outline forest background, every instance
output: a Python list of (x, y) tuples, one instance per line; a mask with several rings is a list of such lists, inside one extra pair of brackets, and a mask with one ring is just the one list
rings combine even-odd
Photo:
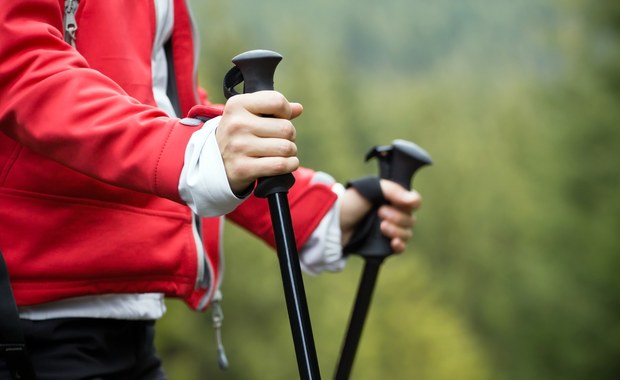
[[(276, 87), (290, 99), (304, 103), (305, 113), (296, 123), (301, 164), (331, 173), (340, 181), (376, 173), (376, 165), (362, 161), (367, 149), (400, 138), (417, 142), (432, 154), (434, 165), (419, 172), (414, 185), (424, 197), (412, 245), (405, 254), (390, 258), (383, 266), (353, 372), (352, 379), (460, 379), (566, 379), (615, 379), (620, 373), (620, 180), (620, 1), (551, 0), (436, 0), (339, 1), (335, 0), (191, 1), (202, 39), (201, 82), (215, 101), (222, 102), (221, 81), (235, 54), (257, 48), (275, 50), (285, 56), (276, 73)], [(225, 237), (226, 258), (223, 337), (230, 363), (228, 371), (219, 371), (210, 314), (193, 313), (177, 300), (169, 302), (169, 312), (159, 324), (158, 345), (170, 379), (294, 379), (298, 376), (276, 257), (266, 245), (229, 223)], [(323, 379), (332, 377), (362, 266), (360, 258), (352, 257), (343, 273), (304, 277)]]

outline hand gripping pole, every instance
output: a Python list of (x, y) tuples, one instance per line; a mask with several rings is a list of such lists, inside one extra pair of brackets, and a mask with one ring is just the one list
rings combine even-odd
[[(345, 247), (345, 252), (356, 253), (365, 259), (365, 265), (358, 289), (347, 332), (335, 376), (335, 380), (345, 380), (349, 378), (363, 328), (368, 312), (380, 266), (385, 258), (393, 254), (389, 239), (382, 235), (379, 228), (380, 222), (377, 211), (381, 204), (377, 202), (361, 223), (351, 240), (356, 241), (353, 248)], [(391, 146), (374, 147), (367, 155), (365, 159), (378, 158), (379, 164), (380, 178), (392, 180), (407, 189), (411, 189), (411, 183), (414, 173), (420, 168), (431, 163), (431, 158), (424, 150), (415, 144), (404, 140), (395, 140)]]
[[(320, 374), (307, 303), (292, 224), (287, 194), (295, 180), (291, 173), (270, 177), (260, 178), (254, 192), (257, 197), (267, 198), (275, 237), (277, 251), (290, 323), (294, 342), (300, 378), (304, 380), (309, 379), (320, 379)], [(274, 89), (273, 80), (275, 69), (282, 58), (280, 54), (265, 50), (253, 50), (238, 55), (231, 60), (235, 65), (226, 75), (224, 81), (224, 94), (228, 98), (237, 94), (234, 87), (243, 82), (245, 93)]]

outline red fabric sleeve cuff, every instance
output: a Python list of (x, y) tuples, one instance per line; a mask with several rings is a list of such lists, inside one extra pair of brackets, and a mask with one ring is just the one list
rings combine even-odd
[[(323, 183), (310, 183), (315, 172), (306, 168), (301, 168), (294, 172), (296, 182), (289, 192), (288, 197), (296, 243), (298, 250), (301, 248), (336, 201), (337, 195), (331, 190), (331, 186)], [(252, 196), (228, 216), (231, 220), (255, 234), (271, 246), (275, 248), (275, 242), (267, 200)]]
[(180, 174), (183, 167), (186, 147), (191, 136), (194, 132), (201, 128), (205, 121), (222, 114), (222, 107), (198, 105), (192, 108), (188, 114), (187, 118), (179, 120), (174, 120), (174, 125), (172, 125), (167, 139), (162, 149), (158, 160), (154, 183), (154, 191), (156, 195), (173, 200), (180, 203), (184, 203), (180, 197), (178, 189)]

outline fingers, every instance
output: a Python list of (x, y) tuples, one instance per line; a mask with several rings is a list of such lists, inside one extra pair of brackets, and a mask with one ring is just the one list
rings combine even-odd
[(241, 94), (230, 98), (226, 106), (230, 104), (234, 106), (238, 103), (249, 112), (256, 115), (267, 115), (272, 117), (291, 120), (297, 117), (302, 113), (303, 109), (302, 105), (298, 103), (291, 103), (281, 94), (275, 91), (259, 91), (259, 92), (247, 94)]
[(415, 216), (389, 206), (382, 206), (379, 210), (379, 216), (381, 220), (380, 228), (382, 233), (387, 237), (391, 239), (391, 245), (393, 250), (398, 253), (404, 251), (407, 243), (413, 236), (413, 228), (415, 224)]
[(243, 132), (250, 133), (258, 137), (267, 137), (280, 138), (294, 141), (296, 137), (296, 131), (291, 121), (302, 113), (303, 107), (298, 103), (289, 103), (281, 94), (271, 91), (262, 91), (257, 93), (237, 95), (229, 99), (225, 107), (223, 118), (225, 118), (227, 123), (227, 128), (231, 128), (231, 133), (239, 133)]
[(251, 94), (237, 95), (229, 99), (216, 132), (216, 137), (220, 150), (231, 189), (236, 193), (241, 193), (258, 178), (293, 172), (300, 165), (297, 156), (297, 147), (294, 142), (296, 137), (296, 131), (291, 120), (301, 114), (303, 107), (298, 103), (290, 103), (280, 94), (274, 91), (263, 91)]
[(409, 229), (413, 227), (415, 223), (415, 219), (414, 215), (409, 212), (403, 210), (389, 205), (385, 205), (380, 207), (378, 211), (379, 216), (383, 221), (387, 222), (391, 225), (397, 226), (402, 229)]
[(242, 194), (257, 178), (274, 176), (282, 174), (290, 173), (299, 167), (299, 160), (295, 157), (286, 158), (268, 157), (252, 158), (240, 159), (225, 167), (232, 190), (237, 194)]
[(391, 204), (379, 207), (378, 213), (381, 220), (380, 228), (383, 234), (391, 239), (391, 246), (394, 252), (398, 253), (402, 252), (406, 249), (407, 243), (413, 236), (413, 229), (416, 220), (413, 212), (421, 206), (421, 196), (415, 191), (408, 191), (401, 186), (393, 182), (385, 180), (381, 180), (381, 186), (385, 197)]
[(264, 138), (249, 135), (231, 142), (227, 148), (235, 154), (239, 154), (250, 158), (291, 157), (296, 157), (297, 153), (297, 148), (296, 144), (289, 140), (282, 138)]

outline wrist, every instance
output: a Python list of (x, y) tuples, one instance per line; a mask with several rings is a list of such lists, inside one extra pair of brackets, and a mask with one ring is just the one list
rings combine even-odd
[(342, 200), (340, 212), (340, 223), (342, 234), (342, 245), (345, 246), (349, 241), (358, 223), (370, 210), (372, 206), (370, 202), (365, 198), (356, 190), (351, 187), (344, 191), (341, 197)]

